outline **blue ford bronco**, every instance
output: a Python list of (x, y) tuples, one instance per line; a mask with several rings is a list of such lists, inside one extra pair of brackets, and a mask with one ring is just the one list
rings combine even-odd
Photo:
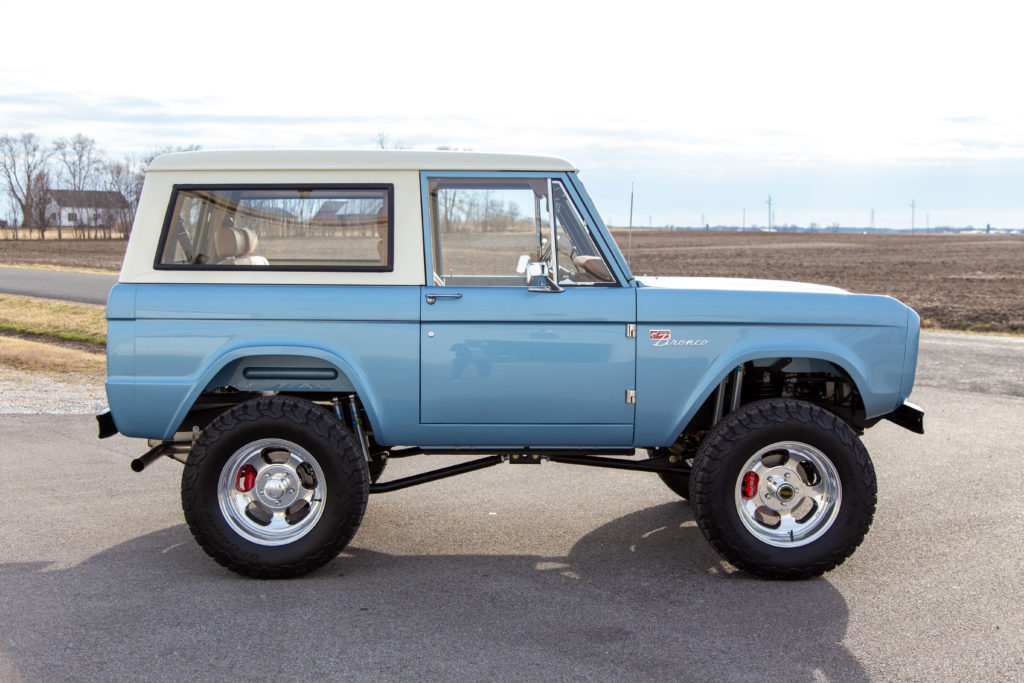
[[(792, 282), (680, 277), (633, 276), (570, 163), (557, 158), (442, 152), (239, 151), (179, 153), (160, 157), (150, 165), (122, 270), (108, 302), (108, 409), (98, 416), (101, 438), (117, 433), (150, 440), (151, 449), (131, 463), (136, 472), (164, 456), (184, 463), (181, 491), (184, 516), (199, 545), (216, 561), (236, 572), (262, 578), (294, 577), (330, 562), (355, 535), (371, 493), (389, 492), (502, 463), (556, 462), (654, 473), (691, 505), (702, 534), (730, 563), (768, 579), (816, 576), (842, 563), (862, 541), (873, 518), (877, 480), (859, 434), (883, 419), (923, 434), (923, 412), (907, 400), (914, 382), (919, 332), (918, 314), (892, 298)], [(390, 458), (469, 451), (478, 458), (387, 482), (381, 477)]]

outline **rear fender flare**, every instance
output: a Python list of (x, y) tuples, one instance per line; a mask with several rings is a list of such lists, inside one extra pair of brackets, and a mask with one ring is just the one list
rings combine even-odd
[(297, 359), (308, 358), (326, 363), (338, 370), (338, 378), (335, 382), (339, 390), (346, 389), (349, 384), (360, 399), (372, 427), (379, 424), (379, 404), (371, 388), (371, 383), (359, 366), (354, 361), (331, 351), (311, 346), (253, 346), (230, 349), (222, 353), (209, 363), (198, 375), (198, 380), (182, 402), (171, 421), (169, 429), (173, 430), (180, 425), (202, 392), (215, 387), (217, 378), (229, 365), (249, 357), (258, 356), (284, 356)]

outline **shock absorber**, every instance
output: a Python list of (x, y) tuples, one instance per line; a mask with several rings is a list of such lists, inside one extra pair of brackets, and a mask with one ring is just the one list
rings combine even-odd
[[(729, 408), (730, 412), (736, 410), (740, 404), (744, 372), (744, 364), (737, 366), (731, 375), (731, 380), (732, 390)], [(728, 374), (718, 386), (715, 392), (712, 416), (712, 425), (717, 424), (722, 418), (724, 411), (724, 407), (726, 386), (730, 383), (730, 377)]]
[(349, 394), (349, 405), (351, 413), (351, 418), (353, 430), (357, 437), (361, 447), (364, 458), (368, 463), (370, 459), (368, 444), (362, 424), (356, 400), (355, 394)]
[(744, 373), (744, 365), (740, 364), (735, 370), (733, 374), (733, 385), (730, 406), (730, 412), (734, 411), (740, 406)]

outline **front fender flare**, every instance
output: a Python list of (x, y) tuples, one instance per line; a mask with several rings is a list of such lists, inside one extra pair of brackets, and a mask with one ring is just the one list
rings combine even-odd
[(856, 387), (865, 403), (865, 409), (869, 417), (889, 412), (893, 407), (886, 405), (879, 406), (877, 400), (868, 407), (868, 397), (864, 395), (864, 388), (868, 385), (867, 376), (863, 368), (849, 358), (825, 347), (779, 348), (763, 348), (742, 350), (734, 354), (719, 359), (709, 367), (699, 380), (698, 385), (703, 387), (702, 391), (691, 394), (690, 400), (684, 404), (678, 418), (665, 438), (671, 443), (678, 435), (682, 433), (700, 408), (723, 380), (739, 365), (762, 359), (779, 358), (799, 358), (824, 361), (832, 364), (846, 374)]

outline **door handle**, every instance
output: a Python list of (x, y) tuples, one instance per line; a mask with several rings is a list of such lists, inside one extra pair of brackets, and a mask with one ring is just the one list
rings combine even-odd
[(442, 298), (457, 299), (461, 299), (463, 295), (460, 293), (434, 293), (426, 295), (426, 303), (430, 305), (434, 304), (436, 300)]

